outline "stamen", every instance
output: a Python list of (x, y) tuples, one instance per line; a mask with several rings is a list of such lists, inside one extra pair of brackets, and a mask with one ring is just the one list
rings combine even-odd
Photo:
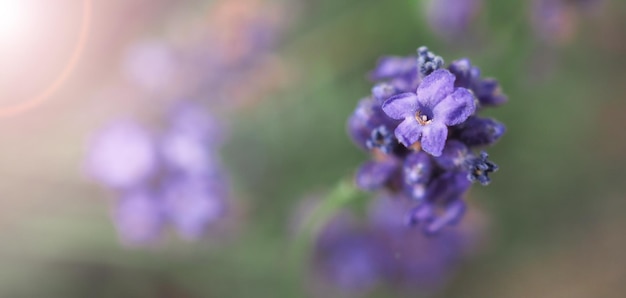
[(432, 122), (432, 119), (428, 119), (428, 116), (424, 114), (424, 115), (418, 110), (415, 115), (415, 118), (419, 124), (423, 126), (428, 124)]

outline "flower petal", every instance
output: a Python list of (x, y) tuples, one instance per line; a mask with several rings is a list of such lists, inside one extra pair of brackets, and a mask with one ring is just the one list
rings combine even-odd
[(412, 116), (416, 112), (417, 108), (417, 98), (416, 94), (408, 92), (410, 93), (404, 93), (393, 96), (386, 100), (382, 106), (383, 111), (390, 117), (394, 119), (403, 119)]
[(453, 92), (455, 76), (446, 69), (439, 69), (424, 78), (417, 90), (417, 95), (419, 103), (424, 106), (432, 108), (436, 106), (440, 101)]
[(451, 126), (459, 124), (463, 122), (475, 112), (476, 106), (473, 94), (468, 89), (462, 88), (457, 88), (454, 92), (441, 101), (433, 110), (433, 117), (446, 125)]
[(423, 130), (423, 126), (419, 125), (416, 120), (410, 118), (406, 118), (395, 130), (395, 135), (398, 139), (404, 146), (409, 147), (413, 144), (419, 140)]
[(428, 153), (434, 156), (441, 156), (447, 138), (448, 128), (443, 124), (438, 122), (434, 122), (429, 125), (423, 126), (421, 140), (421, 145), (423, 150)]

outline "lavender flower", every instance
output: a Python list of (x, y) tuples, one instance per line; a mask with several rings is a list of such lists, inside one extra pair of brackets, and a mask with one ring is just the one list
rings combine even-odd
[(567, 0), (533, 0), (531, 4), (531, 23), (533, 26), (536, 35), (545, 42), (552, 44), (564, 43), (570, 40), (573, 36), (576, 19), (572, 9)]
[(444, 62), (443, 58), (434, 54), (433, 52), (429, 51), (427, 47), (423, 46), (423, 47), (418, 48), (417, 53), (418, 51), (418, 69), (420, 74), (423, 77), (430, 75), (434, 71), (439, 69), (443, 66)]
[(136, 123), (125, 120), (117, 121), (104, 128), (94, 139), (90, 145), (90, 154), (87, 161), (87, 170), (91, 176), (100, 181), (109, 187), (120, 189), (127, 189), (139, 184), (148, 179), (149, 176), (155, 173), (157, 166), (157, 151), (153, 137), (149, 133)]
[(356, 177), (356, 185), (363, 190), (374, 190), (379, 189), (390, 183), (399, 170), (400, 169), (399, 162), (393, 158), (389, 158), (381, 161), (372, 161), (364, 163), (357, 172)]
[[(506, 130), (503, 124), (493, 119), (477, 116), (478, 109), (499, 106), (507, 101), (507, 97), (501, 93), (497, 80), (482, 77), (479, 69), (471, 64), (468, 59), (456, 60), (445, 70), (442, 58), (422, 46), (418, 51), (418, 56), (398, 57), (387, 57), (380, 60), (370, 77), (383, 82), (377, 82), (369, 98), (361, 100), (348, 122), (348, 133), (359, 147), (371, 152), (373, 160), (363, 164), (355, 175), (357, 187), (370, 191), (381, 191), (417, 204), (401, 218), (406, 218), (409, 225), (419, 226), (427, 235), (437, 234), (447, 227), (457, 225), (465, 213), (466, 205), (463, 197), (475, 180), (486, 186), (490, 180), (487, 175), (498, 168), (482, 154), (477, 157), (473, 152), (476, 147), (493, 145), (500, 139)], [(405, 90), (406, 86), (414, 86), (414, 90)]]
[(225, 204), (226, 192), (223, 185), (220, 180), (212, 177), (181, 177), (166, 184), (163, 191), (165, 211), (169, 219), (183, 237), (193, 240), (200, 238), (205, 232), (208, 225), (218, 220), (223, 214), (225, 210)]
[(466, 88), (454, 88), (455, 76), (446, 70), (437, 70), (425, 78), (418, 88), (416, 93), (403, 93), (390, 98), (382, 106), (383, 111), (390, 117), (394, 119), (405, 119), (395, 130), (395, 135), (401, 143), (409, 147), (419, 140), (424, 151), (435, 156), (441, 155), (447, 136), (449, 126), (457, 125), (465, 121), (475, 110), (474, 96)]
[(497, 142), (503, 135), (506, 131), (506, 127), (501, 123), (493, 119), (487, 118), (482, 118), (475, 116), (471, 116), (462, 124), (456, 127), (453, 132), (453, 137), (457, 139), (471, 147), (491, 145)]
[(426, 0), (425, 13), (429, 24), (432, 29), (441, 36), (447, 39), (460, 36), (461, 34), (466, 33), (468, 28), (477, 15), (482, 5), (482, 0)]
[(173, 109), (167, 129), (160, 133), (151, 134), (136, 124), (125, 122), (116, 123), (100, 134), (93, 146), (88, 161), (91, 174), (106, 186), (118, 189), (118, 196), (115, 219), (120, 234), (124, 242), (141, 245), (154, 242), (160, 238), (161, 231), (166, 224), (172, 224), (183, 238), (191, 240), (197, 239), (204, 235), (209, 225), (220, 219), (226, 210), (228, 203), (228, 182), (225, 177), (224, 170), (219, 164), (218, 147), (223, 136), (217, 130), (213, 120), (208, 114), (200, 112), (200, 106), (185, 104)]
[(498, 170), (498, 166), (494, 163), (488, 160), (488, 154), (485, 152), (481, 152), (480, 156), (472, 159), (468, 160), (468, 164), (469, 170), (468, 178), (472, 183), (477, 181), (484, 185), (488, 185), (491, 181), (488, 175), (489, 173), (494, 172)]
[(428, 237), (405, 224), (402, 217), (397, 216), (409, 211), (412, 203), (400, 197), (383, 196), (373, 201), (368, 208), (367, 219), (359, 222), (347, 212), (342, 212), (329, 221), (316, 239), (314, 263), (316, 272), (319, 278), (344, 290), (354, 292), (362, 292), (371, 290), (381, 283), (402, 290), (413, 291), (418, 288), (422, 292), (434, 291), (444, 285), (463, 259), (474, 249), (472, 240), (480, 234), (480, 227), (469, 222), (462, 227), (445, 231), (436, 238)]
[(366, 145), (368, 149), (372, 150), (373, 149), (377, 149), (386, 154), (388, 154), (392, 152), (397, 142), (393, 134), (388, 130), (386, 126), (382, 125), (372, 130), (370, 138), (366, 141)]

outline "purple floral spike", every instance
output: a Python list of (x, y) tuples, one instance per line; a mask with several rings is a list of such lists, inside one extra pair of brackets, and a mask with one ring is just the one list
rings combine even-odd
[(157, 154), (153, 138), (149, 133), (140, 126), (133, 122), (129, 121), (116, 121), (101, 131), (91, 143), (90, 150), (86, 166), (90, 175), (102, 183), (117, 189), (124, 189), (131, 188), (145, 181), (156, 171), (157, 165)]
[(162, 210), (162, 204), (159, 198), (144, 192), (136, 191), (123, 196), (117, 203), (114, 216), (116, 225), (123, 242), (132, 245), (145, 245), (156, 241), (160, 237), (165, 221)]
[(421, 146), (424, 151), (434, 156), (440, 156), (447, 138), (448, 126), (459, 125), (475, 112), (474, 97), (470, 91), (464, 88), (454, 88), (455, 75), (444, 69), (440, 69), (427, 76), (419, 86), (416, 93), (403, 93), (392, 97), (383, 104), (382, 109), (392, 119), (405, 120), (395, 129), (395, 135), (402, 144), (408, 147), (421, 140)]

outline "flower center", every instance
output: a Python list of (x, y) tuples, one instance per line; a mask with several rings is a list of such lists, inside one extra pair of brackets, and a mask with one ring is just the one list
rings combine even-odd
[(431, 123), (432, 121), (427, 115), (420, 113), (422, 112), (418, 110), (415, 115), (415, 118), (418, 123), (423, 126), (424, 126)]

